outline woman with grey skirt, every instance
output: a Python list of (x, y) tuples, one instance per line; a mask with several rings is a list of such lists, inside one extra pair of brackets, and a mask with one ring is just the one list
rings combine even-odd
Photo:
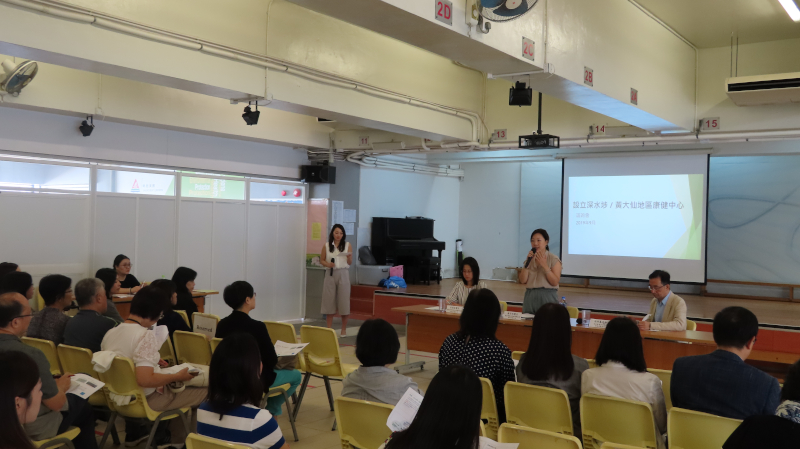
[(342, 320), (341, 337), (345, 337), (348, 317), (350, 313), (350, 293), (351, 289), (349, 277), (349, 267), (352, 262), (352, 253), (350, 244), (346, 242), (346, 234), (342, 225), (336, 224), (332, 227), (329, 237), (328, 243), (324, 245), (320, 254), (320, 263), (327, 268), (324, 279), (321, 309), (321, 313), (326, 315), (327, 327), (332, 327), (334, 315), (338, 313)]
[(531, 244), (532, 248), (522, 268), (518, 270), (519, 282), (527, 286), (523, 303), (523, 313), (534, 314), (543, 305), (547, 303), (558, 303), (558, 289), (562, 268), (561, 260), (549, 251), (549, 235), (545, 229), (536, 229), (531, 236)]

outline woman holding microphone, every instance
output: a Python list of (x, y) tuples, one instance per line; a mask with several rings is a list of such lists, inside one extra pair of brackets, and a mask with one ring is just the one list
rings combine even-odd
[(341, 337), (345, 337), (348, 317), (350, 313), (350, 293), (351, 289), (349, 277), (349, 267), (352, 262), (352, 253), (350, 244), (346, 242), (346, 234), (342, 224), (335, 224), (331, 230), (328, 243), (323, 246), (320, 255), (320, 263), (327, 268), (324, 279), (321, 309), (321, 313), (326, 315), (327, 327), (332, 327), (334, 315), (338, 312), (342, 320)]
[(547, 303), (558, 303), (558, 289), (562, 268), (561, 260), (549, 251), (549, 235), (545, 229), (536, 229), (531, 236), (531, 250), (522, 268), (518, 270), (519, 283), (527, 285), (523, 303), (523, 313), (534, 314), (543, 305)]

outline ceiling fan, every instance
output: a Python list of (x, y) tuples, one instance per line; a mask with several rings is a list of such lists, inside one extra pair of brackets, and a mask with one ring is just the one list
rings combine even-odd
[(516, 19), (520, 17), (532, 9), (538, 2), (538, 0), (470, 0), (471, 5), (468, 5), (467, 11), (470, 16), (467, 20), (471, 25), (477, 25), (481, 32), (488, 33), (491, 28), (491, 22), (507, 22)]

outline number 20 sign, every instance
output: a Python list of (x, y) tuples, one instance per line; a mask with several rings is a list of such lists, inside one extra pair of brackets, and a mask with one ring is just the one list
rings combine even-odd
[(434, 0), (435, 8), (435, 19), (448, 25), (452, 25), (452, 12), (453, 14), (452, 2), (447, 0)]

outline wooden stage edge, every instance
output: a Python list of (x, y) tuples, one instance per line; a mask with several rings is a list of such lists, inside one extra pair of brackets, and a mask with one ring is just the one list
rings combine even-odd
[[(716, 313), (728, 306), (740, 306), (751, 310), (757, 317), (761, 327), (800, 332), (800, 303), (769, 301), (716, 296), (712, 297), (686, 294), (679, 294), (687, 303), (687, 317), (692, 320), (710, 325)], [(569, 305), (581, 309), (589, 309), (596, 313), (643, 315), (648, 313), (652, 295), (646, 292), (607, 289), (581, 288), (562, 286), (559, 290), (559, 296), (565, 296)], [(434, 300), (440, 297), (447, 297), (459, 278), (443, 279), (440, 284), (422, 285), (411, 285), (403, 289), (375, 289), (373, 300), (377, 309), (382, 298), (390, 297), (423, 298)], [(499, 300), (521, 305), (526, 286), (510, 281), (486, 280), (487, 286), (497, 295)]]

